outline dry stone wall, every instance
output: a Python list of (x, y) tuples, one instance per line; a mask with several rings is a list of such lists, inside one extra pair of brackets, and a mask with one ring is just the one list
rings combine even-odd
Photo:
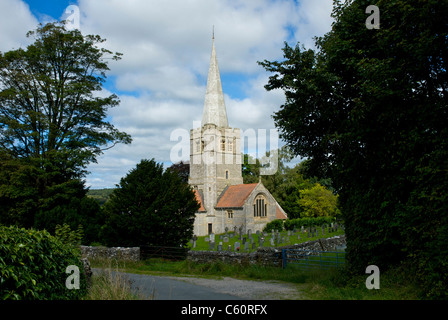
[[(346, 240), (344, 235), (323, 239), (319, 239), (314, 241), (310, 241), (294, 245), (279, 247), (259, 247), (256, 251), (247, 253), (231, 251), (198, 251), (190, 250), (187, 254), (187, 259), (199, 263), (212, 263), (217, 261), (221, 261), (227, 263), (250, 264), (258, 264), (268, 266), (282, 266), (282, 249), (302, 249), (312, 251), (334, 251), (338, 248), (345, 246)], [(136, 261), (140, 260), (140, 247), (134, 247), (129, 248), (119, 247), (99, 247), (81, 246), (82, 257), (89, 259), (111, 259)]]
[(124, 247), (105, 247), (99, 246), (101, 247), (87, 246), (81, 246), (81, 254), (83, 258), (92, 259), (112, 259), (121, 260), (136, 261), (140, 260), (140, 247), (132, 247), (128, 248)]
[(282, 249), (302, 249), (312, 251), (334, 251), (338, 248), (346, 246), (345, 235), (323, 239), (319, 239), (314, 241), (310, 241), (295, 245), (279, 247), (260, 247), (254, 252), (247, 253), (228, 251), (189, 251), (186, 259), (199, 263), (212, 263), (217, 261), (221, 261), (227, 263), (254, 264), (258, 264), (268, 266), (282, 266)]

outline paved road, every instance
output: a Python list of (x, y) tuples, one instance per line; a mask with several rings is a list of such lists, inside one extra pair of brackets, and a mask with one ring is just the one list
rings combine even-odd
[[(215, 291), (213, 289), (179, 280), (171, 279), (167, 277), (161, 277), (157, 276), (126, 273), (125, 276), (130, 280), (132, 289), (144, 299), (163, 300), (242, 300), (242, 298), (233, 295), (220, 293)], [(92, 268), (94, 273), (98, 272), (100, 269)]]

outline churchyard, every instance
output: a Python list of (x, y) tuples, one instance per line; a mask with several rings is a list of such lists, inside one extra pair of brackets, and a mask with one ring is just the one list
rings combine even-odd
[(263, 231), (252, 232), (249, 230), (243, 234), (242, 230), (236, 227), (222, 234), (211, 234), (207, 236), (195, 236), (190, 241), (188, 246), (191, 250), (214, 251), (249, 252), (255, 251), (258, 247), (283, 247), (324, 238), (328, 238), (344, 234), (344, 225), (335, 224), (326, 224), (319, 226), (304, 228), (306, 227), (297, 228), (293, 230), (282, 230), (284, 231), (273, 230), (269, 232)]

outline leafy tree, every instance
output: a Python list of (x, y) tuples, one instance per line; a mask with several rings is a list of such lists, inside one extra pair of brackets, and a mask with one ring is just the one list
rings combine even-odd
[(247, 154), (244, 154), (243, 156), (242, 171), (243, 183), (248, 184), (252, 183), (256, 183), (259, 181), (260, 169), (261, 165), (259, 159), (255, 159), (251, 156)]
[(178, 174), (170, 170), (164, 171), (162, 164), (158, 164), (153, 160), (143, 160), (122, 179), (117, 187), (110, 196), (110, 200), (105, 204), (106, 224), (102, 230), (102, 238), (105, 244), (112, 246), (137, 246), (142, 245), (185, 246), (193, 235), (193, 226), (195, 214), (199, 208), (194, 193), (188, 184), (182, 181)]
[(98, 36), (89, 35), (83, 36), (79, 30), (66, 30), (63, 24), (50, 23), (28, 33), (28, 37), (34, 36), (36, 41), (25, 49), (13, 50), (0, 55), (0, 81), (1, 85), (0, 104), (0, 146), (16, 158), (39, 158), (43, 160), (52, 160), (52, 164), (65, 168), (67, 173), (79, 177), (86, 165), (102, 153), (104, 147), (111, 143), (130, 142), (130, 136), (119, 131), (105, 120), (107, 109), (118, 105), (119, 101), (115, 94), (104, 98), (94, 95), (94, 91), (100, 91), (106, 78), (105, 72), (109, 70), (104, 55), (110, 55), (111, 60), (118, 60), (121, 54), (114, 54), (106, 49), (99, 47), (105, 40)]
[[(266, 70), (273, 73), (265, 89), (283, 89), (287, 100), (273, 116), (281, 136), (296, 155), (309, 158), (307, 169), (310, 175), (331, 178), (334, 188), (338, 192), (346, 227), (348, 259), (355, 270), (363, 271), (368, 264), (375, 264), (385, 270), (407, 260), (430, 296), (447, 295), (441, 288), (448, 285), (447, 261), (448, 249), (443, 245), (448, 229), (447, 202), (448, 176), (448, 138), (447, 115), (448, 25), (446, 21), (448, 6), (446, 1), (412, 1), (408, 0), (380, 1), (355, 0), (345, 2), (335, 1), (332, 30), (323, 37), (316, 39), (317, 50), (306, 49), (298, 44), (294, 48), (284, 44), (284, 61), (259, 62)], [(367, 17), (366, 8), (373, 3), (380, 8), (380, 29), (367, 29), (365, 23)]]
[(339, 213), (337, 206), (337, 201), (338, 197), (334, 195), (331, 191), (327, 189), (318, 183), (316, 183), (312, 188), (308, 189), (304, 189), (300, 191), (300, 198), (298, 201), (299, 205), (304, 208), (302, 215), (304, 217), (320, 217), (324, 216), (328, 217), (335, 216)]
[(118, 105), (119, 101), (116, 95), (101, 97), (95, 93), (101, 90), (106, 77), (105, 72), (109, 70), (106, 59), (118, 60), (121, 54), (115, 54), (102, 47), (105, 40), (99, 36), (89, 35), (85, 36), (78, 30), (66, 30), (62, 23), (50, 23), (28, 32), (27, 37), (34, 37), (35, 41), (26, 48), (0, 53), (0, 166), (6, 169), (1, 178), (0, 196), (1, 220), (29, 227), (33, 226), (35, 213), (39, 210), (50, 210), (58, 206), (64, 206), (74, 197), (81, 198), (85, 196), (85, 190), (79, 188), (86, 173), (86, 166), (105, 150), (118, 143), (130, 143), (131, 139), (129, 135), (118, 130), (106, 120), (107, 109)]
[[(277, 151), (278, 159), (278, 170), (272, 175), (265, 175), (261, 176), (262, 183), (269, 191), (279, 203), (288, 215), (288, 218), (292, 219), (301, 217), (303, 209), (298, 203), (300, 190), (311, 188), (314, 184), (309, 181), (309, 179), (305, 179), (301, 171), (302, 166), (302, 162), (291, 168), (287, 164), (293, 158), (289, 149), (285, 146)], [(244, 183), (255, 183), (259, 181), (260, 173), (260, 169), (265, 161), (261, 161), (258, 159), (253, 159), (250, 155), (244, 154), (243, 173), (243, 179)], [(267, 152), (267, 157), (270, 155)]]

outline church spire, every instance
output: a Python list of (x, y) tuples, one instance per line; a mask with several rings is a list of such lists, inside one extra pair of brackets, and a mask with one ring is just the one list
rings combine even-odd
[(207, 86), (204, 105), (202, 122), (202, 126), (209, 124), (213, 124), (219, 127), (228, 127), (228, 122), (221, 81), (217, 59), (216, 54), (214, 42), (214, 29), (213, 32), (213, 38), (212, 49), (209, 69), (207, 82)]

